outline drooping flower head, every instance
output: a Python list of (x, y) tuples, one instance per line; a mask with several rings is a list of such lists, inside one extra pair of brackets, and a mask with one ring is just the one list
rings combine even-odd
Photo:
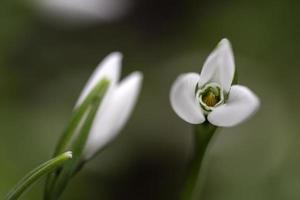
[(172, 86), (170, 96), (171, 105), (179, 117), (192, 124), (200, 124), (207, 120), (214, 125), (224, 127), (234, 126), (244, 121), (252, 115), (256, 111), (259, 106), (259, 101), (256, 95), (251, 90), (244, 86), (233, 84), (235, 73), (235, 67), (234, 58), (230, 42), (226, 39), (222, 39), (213, 52), (207, 58), (200, 74), (196, 73), (188, 73), (180, 75), (176, 80)]
[(83, 153), (84, 159), (88, 159), (94, 156), (97, 151), (98, 151), (110, 142), (120, 131), (126, 123), (136, 103), (141, 87), (143, 77), (142, 73), (137, 71), (132, 73), (119, 82), (121, 69), (122, 53), (115, 52), (108, 55), (98, 66), (88, 81), (81, 94), (76, 104), (75, 108), (81, 105), (85, 99), (93, 89), (101, 80), (106, 79), (110, 80), (110, 85), (98, 110), (92, 125)]

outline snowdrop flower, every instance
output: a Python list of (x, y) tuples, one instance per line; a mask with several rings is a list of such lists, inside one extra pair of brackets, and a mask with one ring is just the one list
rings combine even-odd
[(65, 22), (72, 24), (87, 24), (97, 22), (109, 22), (117, 20), (124, 16), (128, 12), (131, 7), (131, 0), (69, 0), (33, 0), (38, 9), (42, 14), (51, 19), (58, 23)]
[(170, 99), (172, 107), (179, 117), (192, 124), (200, 124), (207, 120), (212, 124), (216, 126), (227, 127), (234, 126), (244, 121), (252, 115), (259, 108), (259, 99), (251, 90), (244, 86), (238, 85), (232, 85), (235, 73), (235, 67), (234, 58), (230, 43), (227, 39), (222, 39), (215, 50), (207, 58), (200, 74), (196, 73), (188, 73), (180, 75), (176, 80), (172, 86), (170, 94)]
[(110, 85), (96, 114), (82, 155), (85, 160), (89, 159), (92, 157), (108, 143), (114, 138), (116, 137), (127, 121), (136, 103), (142, 82), (143, 76), (141, 72), (133, 72), (119, 83), (122, 55), (116, 52), (107, 56), (99, 65), (88, 81), (79, 98), (75, 107), (76, 108), (82, 104), (85, 99), (93, 89), (104, 77), (110, 81)]

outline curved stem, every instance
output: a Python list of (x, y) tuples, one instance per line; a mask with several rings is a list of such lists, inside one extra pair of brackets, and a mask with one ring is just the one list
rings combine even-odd
[(17, 184), (8, 194), (5, 199), (8, 200), (15, 200), (19, 198), (23, 193), (26, 189), (27, 189), (44, 175), (45, 175), (55, 170), (63, 165), (67, 161), (72, 158), (72, 152), (66, 152), (42, 164), (36, 168), (34, 169), (22, 178)]

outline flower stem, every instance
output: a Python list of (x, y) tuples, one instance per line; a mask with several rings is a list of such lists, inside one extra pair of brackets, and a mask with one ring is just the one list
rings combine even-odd
[(212, 137), (217, 129), (217, 127), (207, 122), (205, 122), (205, 123), (197, 125), (195, 125), (194, 134), (194, 152), (190, 165), (189, 172), (187, 180), (183, 194), (183, 200), (198, 200), (201, 192), (201, 178), (200, 174), (201, 174), (202, 163), (205, 156), (205, 154)]
[[(73, 157), (72, 161), (68, 165), (68, 166), (72, 163), (78, 165), (80, 164), (77, 157), (81, 155), (84, 145), (88, 136), (88, 131), (86, 134), (82, 134), (82, 123), (85, 124), (87, 115), (88, 115), (92, 109), (94, 113), (91, 117), (94, 117), (99, 105), (100, 105), (103, 98), (108, 89), (110, 82), (108, 79), (104, 78), (98, 83), (85, 99), (81, 105), (75, 109), (71, 118), (70, 122), (67, 127), (59, 141), (55, 150), (54, 156), (66, 150), (72, 150), (74, 159)], [(51, 200), (59, 197), (53, 197), (55, 188), (59, 178), (64, 170), (65, 169), (60, 169), (53, 173), (49, 174), (46, 180), (44, 196), (44, 200)], [(62, 193), (64, 187), (66, 187), (67, 182), (70, 178), (72, 172), (64, 173), (64, 179), (60, 178), (60, 193)], [(79, 140), (81, 149), (74, 151), (74, 143)], [(90, 124), (94, 119), (89, 119)], [(74, 165), (72, 168), (76, 168)], [(74, 171), (76, 169), (71, 169)], [(70, 169), (70, 167), (66, 168)]]
[(60, 167), (72, 158), (72, 152), (69, 151), (62, 154), (42, 164), (36, 168), (34, 169), (22, 178), (17, 184), (8, 194), (5, 199), (8, 200), (15, 200), (19, 198), (23, 193), (26, 189), (27, 189), (44, 175), (45, 175), (55, 170)]
[(94, 103), (90, 105), (90, 109), (89, 107), (87, 111), (88, 112), (80, 134), (73, 146), (72, 149), (74, 153), (74, 157), (71, 162), (67, 163), (61, 171), (59, 175), (55, 181), (55, 184), (52, 190), (47, 198), (51, 200), (56, 200), (60, 197), (67, 185), (69, 181), (77, 170), (78, 166), (80, 166), (82, 152), (84, 148), (86, 142), (95, 116), (98, 109), (99, 104), (101, 103), (101, 99), (100, 98), (96, 98)]

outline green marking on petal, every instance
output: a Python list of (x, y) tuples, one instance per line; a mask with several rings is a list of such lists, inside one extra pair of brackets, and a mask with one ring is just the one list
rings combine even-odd
[(202, 88), (197, 91), (197, 94), (196, 94), (200, 104), (203, 109), (208, 112), (212, 111), (213, 109), (221, 104), (223, 104), (224, 100), (224, 95), (223, 90), (219, 84), (215, 83), (211, 83), (207, 84)]

